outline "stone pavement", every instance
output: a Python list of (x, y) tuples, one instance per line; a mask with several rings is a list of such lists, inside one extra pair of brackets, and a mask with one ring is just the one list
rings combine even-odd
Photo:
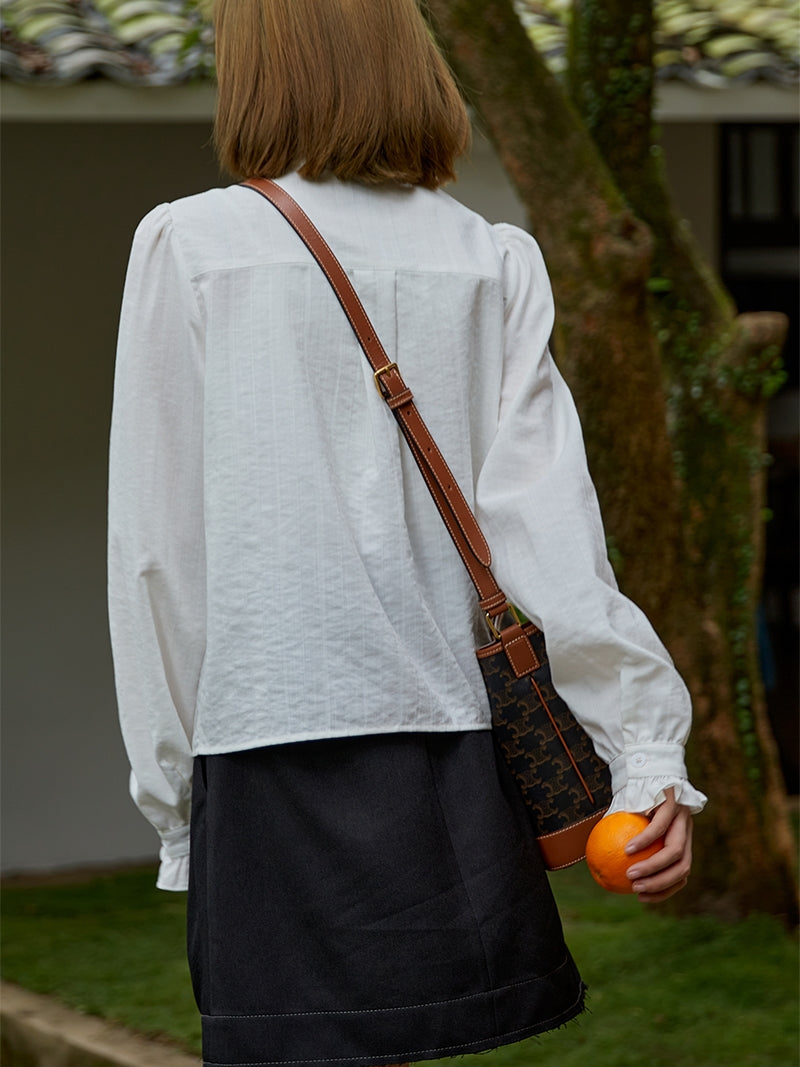
[(95, 1017), (80, 1014), (51, 999), (3, 982), (0, 986), (0, 1057), (3, 1067), (200, 1067), (200, 1061), (167, 1045), (152, 1041)]

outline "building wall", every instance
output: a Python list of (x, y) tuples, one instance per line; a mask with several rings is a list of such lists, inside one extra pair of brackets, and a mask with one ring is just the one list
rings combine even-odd
[[(3, 264), (2, 524), (3, 638), (2, 859), (4, 872), (137, 860), (155, 855), (156, 837), (127, 797), (127, 766), (117, 726), (105, 603), (105, 506), (107, 449), (116, 326), (128, 249), (137, 220), (157, 203), (221, 183), (210, 149), (209, 124), (5, 122), (2, 160)], [(666, 135), (667, 153), (686, 212), (697, 221), (703, 243), (713, 247), (713, 146), (698, 126)], [(490, 148), (479, 137), (452, 193), (493, 221), (525, 222), (525, 215)]]
[(675, 122), (663, 125), (660, 131), (660, 142), (663, 149), (667, 177), (676, 204), (683, 216), (689, 221), (700, 248), (713, 266), (719, 268), (719, 216), (718, 201), (719, 179), (719, 141), (717, 124), (709, 122)]
[(184, 127), (10, 124), (4, 127), (2, 161), (3, 255), (3, 527), (3, 730), (2, 763), (3, 867), (7, 871), (152, 856), (156, 838), (128, 799), (125, 759), (117, 727), (105, 607), (105, 506), (107, 449), (116, 324), (129, 245), (137, 221), (153, 204), (219, 181), (208, 143), (210, 128), (198, 125)]

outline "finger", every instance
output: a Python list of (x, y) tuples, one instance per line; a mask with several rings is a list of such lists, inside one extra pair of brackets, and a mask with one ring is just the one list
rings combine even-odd
[(631, 877), (633, 892), (638, 893), (659, 893), (668, 889), (672, 886), (687, 879), (691, 868), (691, 858), (687, 856), (681, 856), (678, 861), (664, 868), (649, 874), (640, 873)]
[(665, 833), (675, 817), (680, 807), (675, 798), (675, 792), (673, 787), (668, 787), (665, 791), (665, 800), (655, 809), (651, 818), (651, 827), (654, 826), (663, 833)]
[(633, 890), (638, 896), (651, 897), (666, 894), (670, 895), (686, 884), (689, 878), (687, 867), (682, 864), (647, 879), (641, 879), (633, 882)]
[[(684, 849), (677, 860), (673, 864), (651, 874), (640, 871), (639, 875), (633, 877), (633, 891), (649, 901), (654, 898), (667, 899), (663, 894), (671, 895), (686, 884), (691, 870), (692, 855), (691, 844), (691, 824), (690, 822)], [(640, 868), (645, 866), (641, 863)]]
[(638, 852), (648, 847), (665, 835), (663, 830), (652, 823), (629, 841), (625, 847), (625, 853), (633, 857)]
[(632, 856), (633, 862), (627, 873), (632, 880), (646, 878), (682, 862), (686, 856), (691, 857), (691, 838), (692, 824), (691, 817), (687, 809), (681, 808), (665, 834), (662, 848), (649, 857), (638, 861)]
[(641, 893), (637, 894), (637, 898), (641, 903), (648, 904), (654, 904), (668, 899), (683, 889), (688, 884), (688, 878), (684, 878), (679, 882), (673, 885), (666, 890), (655, 893)]
[(665, 799), (656, 809), (647, 827), (627, 843), (625, 850), (628, 854), (632, 854), (645, 848), (664, 835), (674, 819), (678, 809), (678, 805), (675, 800), (673, 787), (669, 787), (665, 792)]

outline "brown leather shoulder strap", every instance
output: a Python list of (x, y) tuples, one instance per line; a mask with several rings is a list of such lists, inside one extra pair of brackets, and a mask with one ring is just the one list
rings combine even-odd
[(241, 183), (263, 196), (282, 214), (304, 242), (328, 279), (373, 370), (377, 390), (393, 412), (408, 443), (429, 490), (477, 590), (482, 610), (492, 618), (502, 614), (508, 601), (490, 571), (491, 552), (474, 515), (413, 401), (413, 394), (406, 385), (395, 362), (390, 361), (362, 304), (343, 268), (310, 218), (286, 191), (269, 179), (250, 179)]

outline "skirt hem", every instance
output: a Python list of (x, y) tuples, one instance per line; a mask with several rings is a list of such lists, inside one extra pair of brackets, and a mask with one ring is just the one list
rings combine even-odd
[[(338, 1067), (373, 1067), (488, 1051), (565, 1025), (584, 1010), (585, 988), (569, 955), (560, 969), (560, 982), (552, 974), (508, 987), (431, 1004), (366, 1011), (328, 1012), (246, 1016), (202, 1016), (204, 1045), (207, 1049), (238, 1048), (237, 1058), (204, 1058), (202, 1067), (315, 1067), (329, 1064)], [(263, 1059), (263, 1050), (270, 1047), (306, 1047), (309, 1053), (299, 1058)], [(330, 1047), (332, 1040), (341, 1047), (343, 1030), (351, 1035), (352, 1050), (349, 1055), (321, 1056), (310, 1050)], [(407, 1034), (412, 1031), (418, 1035), (419, 1045), (408, 1049)], [(256, 1054), (253, 1058), (240, 1058), (247, 1046)], [(571, 999), (567, 1007), (558, 1007), (572, 988)], [(462, 1033), (463, 1039), (453, 1044), (451, 1035)], [(518, 1024), (526, 1016), (533, 1020), (523, 1027)], [(354, 1049), (374, 1049), (365, 1053)]]

